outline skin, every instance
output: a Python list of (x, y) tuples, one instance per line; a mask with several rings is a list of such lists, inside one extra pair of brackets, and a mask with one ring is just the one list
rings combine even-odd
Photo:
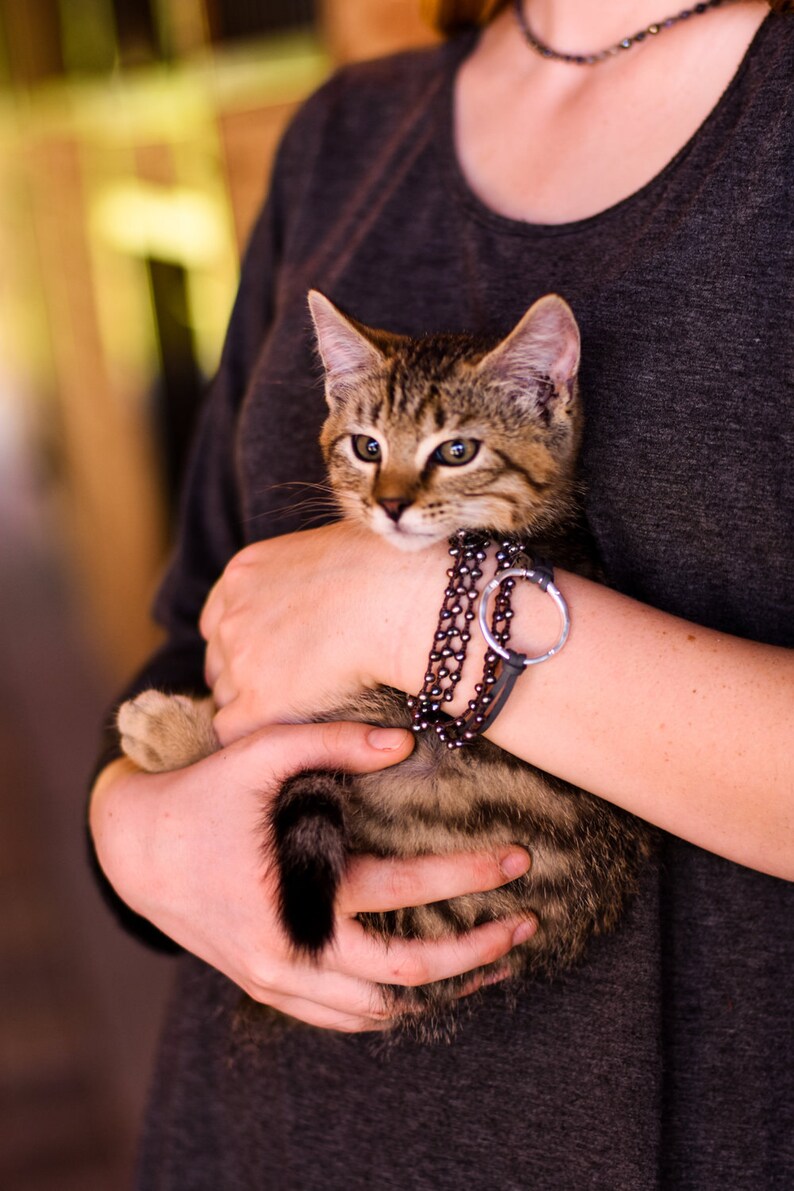
[[(417, 561), (370, 537), (364, 551), (357, 530), (338, 525), (249, 547), (232, 562), (210, 597), (200, 626), (208, 640), (207, 671), (221, 709), (216, 722), (225, 750), (179, 774), (143, 775), (122, 760), (103, 771), (92, 798), (91, 821), (100, 862), (123, 899), (180, 943), (225, 973), (258, 999), (315, 1025), (351, 1031), (382, 1028), (386, 1014), (377, 984), (425, 982), (494, 961), (511, 948), (517, 923), (492, 924), (463, 939), (385, 947), (364, 939), (352, 919), (357, 911), (404, 906), (495, 886), (508, 879), (497, 856), (424, 859), (399, 865), (365, 859), (355, 864), (342, 889), (336, 944), (316, 968), (294, 962), (275, 924), (267, 868), (255, 840), (263, 804), (282, 776), (305, 766), (331, 764), (358, 771), (397, 762), (411, 749), (407, 738), (390, 751), (372, 748), (362, 725), (289, 725), (344, 692), (377, 681), (414, 691), (420, 684), (447, 563), (443, 545), (433, 546)], [(564, 653), (521, 680), (491, 733), (496, 743), (716, 853), (767, 872), (792, 877), (792, 761), (794, 666), (791, 653), (714, 634), (569, 575), (558, 579), (571, 607), (574, 627)], [(456, 100), (457, 153), (471, 187), (492, 207), (511, 218), (558, 223), (589, 216), (627, 196), (654, 176), (690, 137), (729, 82), (767, 10), (760, 3), (742, 3), (696, 19), (594, 70), (541, 60), (524, 45), (510, 11), (497, 16), (460, 72)], [(656, 0), (616, 0), (608, 6), (573, 0), (532, 0), (532, 26), (539, 37), (565, 50), (600, 48), (662, 16)], [(540, 596), (520, 585), (516, 595), (516, 625), (531, 625), (537, 640), (515, 638), (519, 647), (538, 648), (556, 636), (556, 620)]]
[[(571, 608), (572, 632), (563, 652), (521, 678), (488, 735), (497, 744), (699, 846), (761, 871), (794, 879), (794, 817), (792, 813), (794, 713), (794, 652), (716, 633), (647, 606), (574, 575), (558, 571), (557, 582)], [(223, 742), (243, 737), (260, 722), (296, 719), (334, 700), (339, 692), (383, 682), (411, 692), (420, 688), (448, 559), (443, 542), (418, 555), (404, 553), (352, 526), (339, 524), (250, 546), (235, 558), (209, 598), (200, 626), (208, 640), (207, 672), (221, 707), (215, 725)], [(514, 647), (537, 654), (558, 637), (557, 610), (529, 584), (519, 584), (514, 594)], [(450, 709), (463, 710), (479, 675), (473, 666)], [(265, 671), (283, 676), (263, 689), (256, 677)], [(313, 614), (306, 618), (307, 590)]]
[(368, 937), (355, 920), (355, 914), (429, 902), (443, 897), (502, 885), (529, 868), (529, 856), (521, 849), (507, 849), (495, 854), (421, 859), (410, 864), (361, 859), (352, 864), (339, 892), (335, 943), (315, 965), (292, 957), (276, 920), (274, 886), (260, 844), (263, 809), (287, 775), (304, 766), (343, 767), (352, 772), (372, 771), (403, 759), (411, 750), (411, 736), (399, 730), (371, 738), (365, 725), (336, 723), (322, 725), (272, 726), (251, 734), (194, 766), (173, 773), (145, 775), (124, 757), (103, 770), (93, 794), (91, 819), (97, 850), (107, 875), (134, 910), (155, 923), (175, 941), (222, 972), (255, 999), (308, 1024), (348, 1032), (383, 1029), (390, 1017), (376, 986), (382, 984), (419, 985), (494, 963), (531, 933), (535, 923), (516, 920), (486, 925), (465, 937), (427, 944), (394, 942), (388, 947)]
[[(541, 59), (530, 50), (519, 33), (511, 5), (494, 20), (458, 74), (456, 102), (457, 155), (471, 188), (492, 208), (511, 217), (539, 223), (564, 223), (588, 217), (622, 200), (650, 181), (694, 134), (732, 78), (752, 38), (769, 10), (764, 3), (733, 4), (681, 24), (597, 67), (589, 68)], [(584, 0), (531, 0), (526, 9), (534, 35), (558, 50), (574, 52), (602, 49), (685, 6), (666, 0), (632, 0), (623, 3), (589, 4)]]

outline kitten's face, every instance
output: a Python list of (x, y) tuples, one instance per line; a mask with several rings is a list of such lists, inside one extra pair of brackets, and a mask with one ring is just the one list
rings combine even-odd
[(579, 353), (578, 329), (567, 305), (554, 296), (535, 304), (510, 336), (490, 351), (463, 336), (438, 336), (418, 341), (382, 334), (349, 320), (318, 293), (309, 297), (326, 372), (329, 413), (321, 437), (329, 478), (344, 516), (369, 528), (403, 549), (414, 550), (448, 537), (461, 527), (489, 529), (497, 533), (540, 532), (563, 518), (571, 507), (579, 433), (579, 412), (575, 382)]

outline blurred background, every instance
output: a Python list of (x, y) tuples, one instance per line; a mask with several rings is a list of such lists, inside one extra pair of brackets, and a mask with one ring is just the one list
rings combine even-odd
[(99, 899), (84, 861), (83, 806), (101, 721), (115, 692), (155, 642), (147, 611), (168, 547), (175, 492), (198, 403), (217, 362), (237, 280), (239, 255), (266, 187), (271, 157), (284, 123), (296, 106), (337, 64), (433, 40), (416, 0), (0, 0), (0, 1187), (5, 1191), (121, 1191), (129, 1185), (133, 1149), (173, 963), (125, 937)]

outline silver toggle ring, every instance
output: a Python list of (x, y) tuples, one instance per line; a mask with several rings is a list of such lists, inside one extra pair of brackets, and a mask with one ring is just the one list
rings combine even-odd
[(479, 606), (478, 614), (480, 630), (488, 646), (505, 660), (510, 660), (511, 653), (496, 640), (488, 624), (487, 615), (488, 602), (495, 591), (509, 578), (521, 578), (541, 586), (554, 602), (560, 614), (562, 626), (558, 639), (552, 647), (542, 654), (535, 656), (523, 656), (523, 664), (524, 668), (549, 660), (561, 650), (567, 641), (570, 629), (570, 615), (566, 601), (546, 571), (537, 571), (530, 567), (512, 567), (499, 572), (487, 585), (483, 591)]

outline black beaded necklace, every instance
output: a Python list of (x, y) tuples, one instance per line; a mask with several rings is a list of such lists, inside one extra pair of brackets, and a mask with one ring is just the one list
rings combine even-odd
[(539, 41), (530, 29), (523, 9), (523, 0), (514, 0), (515, 12), (522, 32), (527, 42), (536, 53), (547, 59), (580, 65), (597, 65), (614, 57), (651, 37), (655, 36), (681, 22), (732, 2), (734, 0), (707, 0), (696, 4), (691, 8), (682, 10), (677, 14), (655, 22), (634, 34), (624, 38), (614, 45), (596, 53), (578, 54), (559, 52)]

